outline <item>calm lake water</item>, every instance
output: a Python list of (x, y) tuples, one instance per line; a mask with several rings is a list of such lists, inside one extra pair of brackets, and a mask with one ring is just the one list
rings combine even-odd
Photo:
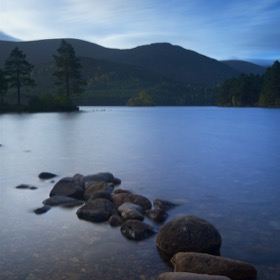
[[(223, 240), (221, 255), (251, 263), (257, 267), (259, 280), (279, 280), (280, 268), (280, 109), (195, 107), (164, 107), (142, 108), (116, 107), (82, 107), (83, 112), (71, 113), (8, 114), (0, 115), (0, 222), (0, 279), (155, 279), (160, 272), (171, 271), (170, 267), (162, 261), (155, 247), (155, 237), (139, 242), (129, 241), (121, 235), (119, 228), (111, 228), (107, 223), (95, 224), (79, 220), (76, 215), (77, 208), (69, 209), (57, 207), (42, 215), (34, 215), (33, 210), (41, 206), (43, 200), (47, 198), (54, 182), (38, 180), (38, 174), (44, 170), (60, 175), (55, 179), (80, 173), (86, 175), (105, 171), (109, 171), (122, 180), (121, 187), (146, 196), (152, 201), (156, 198), (168, 199), (180, 203), (179, 207), (169, 211), (169, 220), (184, 214), (196, 215), (214, 224), (221, 234)], [(37, 186), (37, 190), (23, 190), (14, 188), (21, 183)]]

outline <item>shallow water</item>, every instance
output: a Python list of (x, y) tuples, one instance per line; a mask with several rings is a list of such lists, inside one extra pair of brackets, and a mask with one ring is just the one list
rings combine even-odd
[[(80, 173), (85, 175), (105, 171), (109, 171), (122, 180), (121, 187), (146, 196), (152, 201), (156, 198), (168, 199), (180, 203), (179, 207), (169, 211), (169, 220), (183, 214), (196, 215), (214, 224), (221, 233), (223, 241), (221, 255), (249, 262), (257, 267), (259, 280), (278, 280), (280, 273), (280, 132), (280, 109), (195, 107), (164, 107), (142, 108), (116, 107), (82, 107), (83, 112), (76, 113), (0, 114), (0, 222), (0, 279), (155, 279), (159, 273), (172, 270), (158, 255), (155, 244), (155, 237), (139, 242), (129, 241), (122, 236), (118, 228), (111, 228), (107, 223), (95, 224), (79, 220), (76, 215), (76, 209), (54, 208), (42, 215), (34, 215), (33, 210), (41, 206), (43, 200), (47, 198), (54, 183), (39, 180), (37, 176), (42, 171), (54, 172), (62, 177)], [(37, 186), (38, 190), (21, 190), (14, 187), (23, 183)]]

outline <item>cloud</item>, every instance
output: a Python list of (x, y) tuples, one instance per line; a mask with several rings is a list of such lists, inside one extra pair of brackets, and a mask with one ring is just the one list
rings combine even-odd
[[(6, 33), (23, 40), (29, 40), (40, 39), (56, 35), (59, 28), (55, 24), (57, 21), (59, 10), (53, 9), (53, 6), (50, 5), (55, 3), (53, 1), (40, 1), (28, 0), (24, 1), (16, 0), (11, 1), (3, 1), (0, 14), (2, 30)], [(49, 5), (43, 4), (47, 2)]]
[(28, 0), (15, 0), (11, 1), (1, 1), (0, 18), (0, 29), (11, 36), (25, 40), (33, 40), (51, 38), (71, 37), (90, 41), (107, 47), (122, 48), (129, 48), (155, 42), (170, 42), (218, 59), (227, 59), (230, 55), (242, 58), (265, 55), (275, 56), (279, 50), (280, 5), (279, 0), (237, 0), (233, 1), (215, 0), (211, 1), (205, 0), (143, 0), (139, 1), (123, 0), (50, 0), (46, 1)]

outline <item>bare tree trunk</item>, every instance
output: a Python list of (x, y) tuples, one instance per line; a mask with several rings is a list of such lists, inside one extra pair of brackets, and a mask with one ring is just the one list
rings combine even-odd
[(20, 97), (20, 85), (19, 72), (17, 72), (17, 98), (18, 104), (19, 106), (21, 102)]
[(70, 94), (69, 81), (69, 76), (67, 73), (66, 78), (66, 90), (67, 96), (69, 99)]

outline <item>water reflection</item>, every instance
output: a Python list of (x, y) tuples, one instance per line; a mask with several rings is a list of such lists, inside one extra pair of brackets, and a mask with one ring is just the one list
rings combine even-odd
[[(53, 185), (50, 181), (40, 181), (37, 176), (41, 171), (49, 171), (64, 176), (71, 176), (76, 173), (89, 174), (108, 170), (123, 180), (121, 187), (144, 194), (152, 200), (156, 198), (169, 199), (180, 202), (181, 206), (171, 210), (169, 219), (184, 214), (193, 214), (208, 220), (218, 228), (223, 238), (222, 255), (250, 262), (256, 265), (259, 271), (259, 279), (277, 279), (279, 272), (279, 241), (280, 155), (279, 110), (212, 108), (155, 108), (98, 108), (94, 110), (88, 107), (86, 112), (70, 114), (13, 114), (0, 116), (0, 173), (1, 193), (0, 214), (1, 225), (0, 278), (9, 279), (91, 279), (93, 274), (97, 280), (113, 274), (117, 279), (154, 279), (158, 273), (170, 270), (157, 253), (153, 238), (140, 242), (130, 242), (121, 235), (118, 229), (111, 228), (106, 224), (94, 224), (78, 220), (75, 209), (54, 208), (42, 216), (34, 215), (32, 211), (46, 199)], [(37, 190), (18, 190), (13, 187), (22, 183), (37, 185)]]

